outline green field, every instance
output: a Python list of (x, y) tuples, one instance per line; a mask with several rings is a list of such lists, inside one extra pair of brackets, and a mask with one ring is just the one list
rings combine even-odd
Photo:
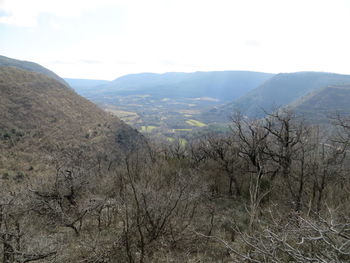
[(182, 138), (179, 138), (179, 144), (182, 146), (186, 146), (187, 142), (187, 140)]
[(186, 123), (189, 125), (199, 127), (203, 127), (207, 125), (201, 122), (196, 120), (190, 119), (191, 120), (186, 120)]
[(174, 129), (171, 131), (175, 132), (188, 131), (192, 131), (192, 129), (188, 128), (185, 128), (181, 129)]
[(158, 127), (156, 126), (141, 126), (141, 132), (151, 132)]

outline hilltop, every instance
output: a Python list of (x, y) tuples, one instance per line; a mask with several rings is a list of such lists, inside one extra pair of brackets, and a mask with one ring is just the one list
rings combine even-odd
[(0, 67), (14, 67), (32, 72), (34, 72), (41, 73), (58, 81), (62, 83), (63, 84), (68, 86), (67, 82), (60, 77), (56, 74), (48, 69), (36, 63), (28, 61), (17, 60), (12, 58), (9, 58), (4, 56), (0, 56)]

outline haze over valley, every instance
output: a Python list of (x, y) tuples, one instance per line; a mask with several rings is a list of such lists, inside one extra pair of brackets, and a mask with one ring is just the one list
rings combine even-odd
[[(346, 102), (349, 97), (341, 92), (338, 86), (350, 86), (350, 76), (332, 73), (316, 72), (303, 72), (274, 74), (242, 71), (217, 71), (215, 72), (173, 73), (156, 74), (152, 73), (143, 73), (123, 76), (113, 81), (85, 80), (65, 79), (78, 93), (99, 105), (103, 109), (117, 116), (143, 133), (169, 140), (176, 138), (186, 138), (199, 132), (220, 131), (227, 130), (233, 113), (238, 110), (243, 114), (252, 118), (260, 118), (265, 116), (267, 112), (274, 111), (284, 107), (293, 109), (300, 117), (305, 117), (307, 121), (311, 121), (317, 115), (317, 120), (321, 123), (330, 122), (330, 116), (339, 113), (350, 114), (350, 107)], [(315, 102), (309, 104), (315, 108), (305, 109), (306, 98), (311, 101), (321, 90), (323, 94), (322, 109), (316, 107)], [(331, 94), (339, 91), (339, 95)]]
[(124, 76), (106, 84), (94, 86), (84, 86), (66, 79), (78, 93), (96, 103), (106, 110), (116, 115), (131, 125), (137, 128), (142, 132), (163, 135), (170, 140), (180, 134), (187, 134), (199, 127), (208, 126), (209, 122), (203, 123), (201, 114), (208, 111), (214, 107), (231, 101), (240, 97), (247, 92), (255, 88), (274, 74), (238, 71), (226, 71), (221, 72), (170, 73), (160, 74), (144, 73)]

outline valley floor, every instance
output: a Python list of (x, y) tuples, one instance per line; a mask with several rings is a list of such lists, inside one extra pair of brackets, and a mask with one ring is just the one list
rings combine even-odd
[(149, 95), (130, 95), (126, 96), (115, 96), (107, 98), (99, 99), (94, 98), (95, 102), (99, 104), (102, 108), (123, 120), (128, 124), (137, 129), (141, 132), (154, 137), (156, 136), (171, 141), (175, 138), (181, 138), (185, 139), (189, 133), (200, 131), (201, 129), (213, 129), (219, 127), (218, 123), (224, 126), (226, 123), (222, 122), (216, 123), (207, 119), (203, 118), (203, 113), (214, 107), (223, 104), (218, 99), (206, 97), (200, 98), (159, 98)]

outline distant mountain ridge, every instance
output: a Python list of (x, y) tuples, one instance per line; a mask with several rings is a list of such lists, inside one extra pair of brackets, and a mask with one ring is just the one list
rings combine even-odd
[(88, 90), (93, 87), (104, 85), (110, 82), (111, 81), (104, 80), (86, 79), (67, 78), (64, 78), (64, 79), (75, 91), (79, 93)]
[(212, 97), (227, 101), (235, 99), (241, 96), (247, 92), (273, 76), (273, 74), (257, 72), (241, 71), (215, 71), (211, 72), (196, 72), (192, 73), (170, 72), (161, 74), (151, 73), (130, 74), (119, 78), (97, 88), (91, 87), (85, 90), (83, 95), (87, 95), (91, 98), (96, 96), (117, 95), (123, 95), (146, 94), (158, 97)]
[(68, 83), (56, 74), (50, 70), (36, 63), (28, 61), (24, 61), (10, 58), (4, 56), (0, 56), (0, 67), (14, 67), (25, 70), (33, 72), (41, 73), (58, 81), (67, 86), (69, 86)]
[(250, 117), (262, 117), (264, 114), (264, 110), (270, 111), (280, 107), (285, 106), (315, 90), (329, 86), (350, 84), (350, 75), (344, 75), (332, 73), (314, 72), (298, 72), (294, 73), (282, 73), (278, 74), (266, 81), (258, 87), (252, 90), (245, 95), (231, 103), (225, 105), (214, 110), (215, 114), (219, 116), (229, 116), (236, 108), (244, 114)]

